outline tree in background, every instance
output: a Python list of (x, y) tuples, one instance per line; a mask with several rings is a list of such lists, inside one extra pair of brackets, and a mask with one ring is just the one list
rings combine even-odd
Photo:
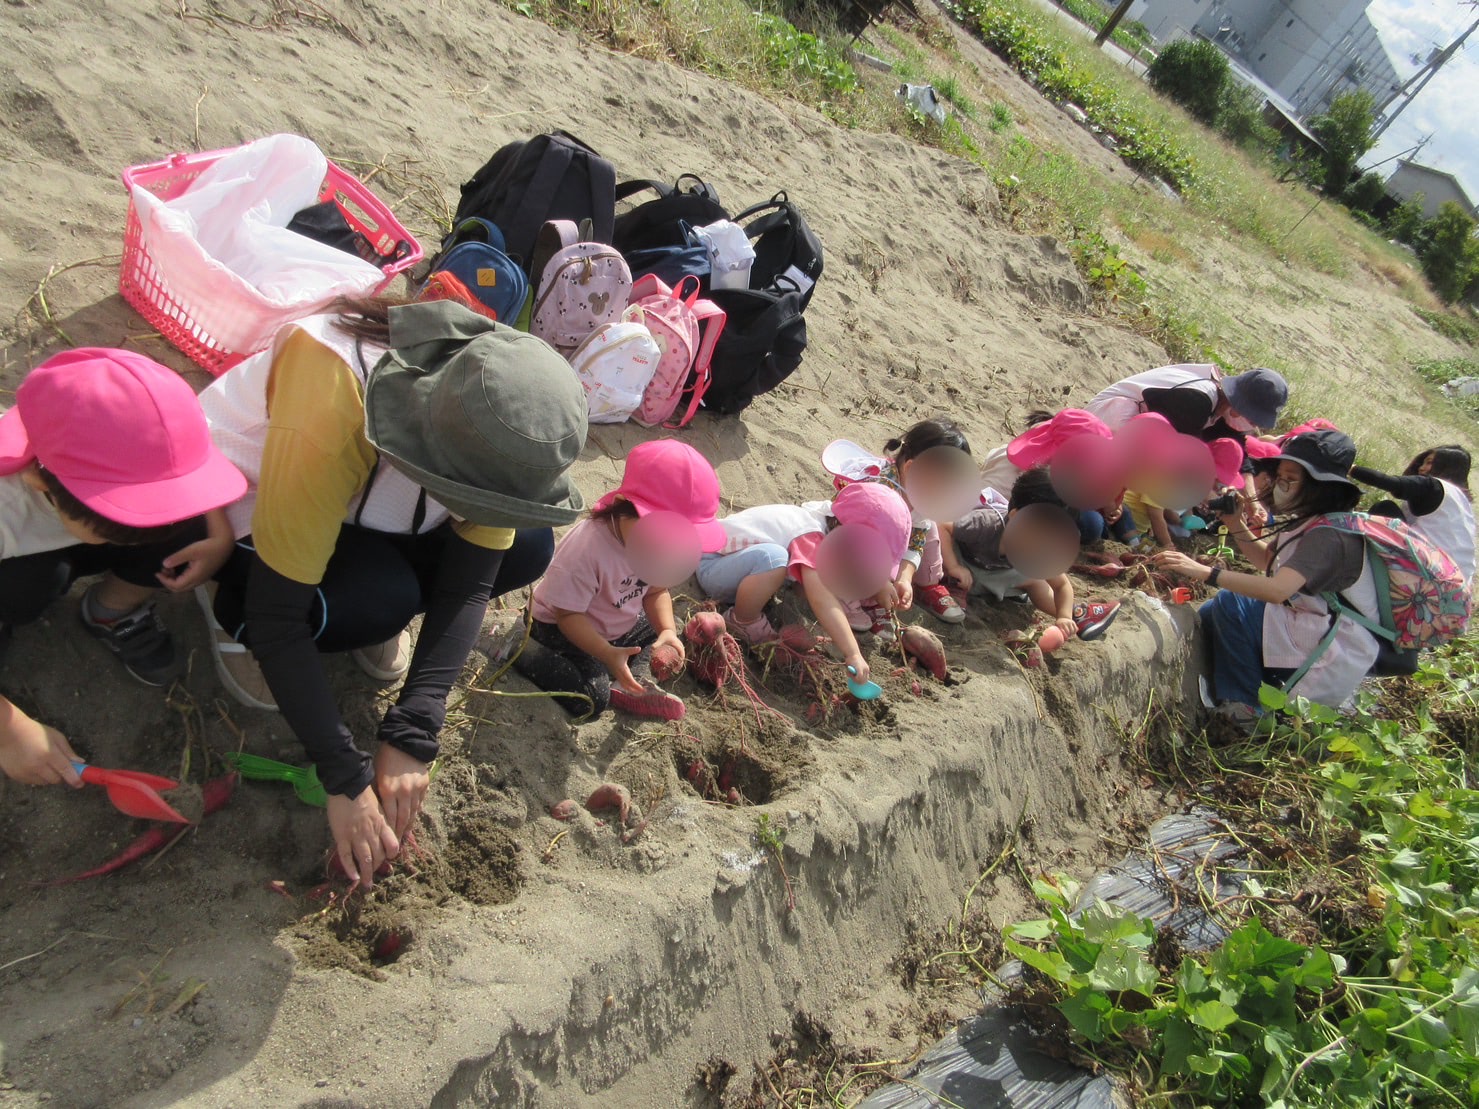
[(1178, 39), (1162, 49), (1148, 69), (1147, 78), (1154, 89), (1181, 104), (1195, 117), (1209, 126), (1216, 124), (1224, 87), (1228, 80), (1229, 68), (1227, 59), (1217, 47), (1202, 39)]
[(1216, 129), (1232, 142), (1247, 150), (1258, 150), (1273, 156), (1279, 145), (1279, 133), (1266, 121), (1263, 114), (1264, 96), (1234, 79), (1227, 79), (1222, 90), (1216, 118)]
[(1323, 190), (1330, 196), (1340, 196), (1348, 187), (1357, 162), (1372, 146), (1371, 130), (1374, 122), (1374, 100), (1371, 93), (1363, 89), (1346, 92), (1335, 97), (1326, 113), (1312, 121), (1311, 130), (1321, 141), (1324, 147)]
[(1385, 196), (1386, 191), (1385, 180), (1376, 172), (1367, 172), (1348, 187), (1342, 197), (1343, 202), (1351, 209), (1367, 213), (1374, 212)]
[(1447, 302), (1452, 303), (1460, 299), (1479, 273), (1479, 239), (1475, 238), (1475, 220), (1453, 201), (1443, 203), (1438, 214), (1428, 225), (1424, 237), (1426, 241), (1418, 251), (1420, 264), (1435, 292)]
[(1398, 206), (1386, 219), (1385, 229), (1390, 237), (1410, 246), (1417, 246), (1425, 227), (1424, 210), (1425, 196), (1421, 192)]

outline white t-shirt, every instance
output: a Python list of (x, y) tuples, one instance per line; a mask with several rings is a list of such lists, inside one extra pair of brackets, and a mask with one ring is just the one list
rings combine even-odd
[(820, 501), (797, 505), (780, 504), (760, 506), (732, 514), (721, 521), (728, 537), (720, 553), (727, 554), (762, 544), (773, 544), (788, 550), (794, 540), (804, 535), (826, 531), (830, 502)]
[(1403, 513), (1406, 520), (1438, 549), (1449, 555), (1463, 573), (1467, 582), (1472, 582), (1476, 572), (1475, 519), (1472, 504), (1461, 488), (1439, 478), (1445, 497), (1437, 510), (1424, 516), (1414, 516), (1407, 505), (1403, 504)]
[(60, 517), (42, 493), (29, 488), (20, 474), (0, 476), (0, 559), (7, 559), (61, 549), (77, 545), (80, 541), (67, 531)]
[(1222, 376), (1219, 367), (1211, 364), (1178, 364), (1152, 369), (1121, 380), (1105, 388), (1083, 407), (1113, 430), (1145, 411), (1143, 397), (1146, 390), (1172, 388), (1194, 389), (1206, 394), (1215, 406), (1219, 391), (1217, 384)]

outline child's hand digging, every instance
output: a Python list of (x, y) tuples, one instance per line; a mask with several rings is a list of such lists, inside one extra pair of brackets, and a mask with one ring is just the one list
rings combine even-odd
[(30, 785), (45, 785), (65, 783), (74, 787), (82, 786), (81, 779), (72, 764), (78, 757), (60, 732), (35, 720), (12, 704), (0, 697), (0, 771), (13, 780)]

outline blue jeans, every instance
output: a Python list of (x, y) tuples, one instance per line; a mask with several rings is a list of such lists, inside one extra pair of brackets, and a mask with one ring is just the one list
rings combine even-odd
[(1211, 662), (1211, 680), (1217, 701), (1237, 701), (1261, 710), (1258, 690), (1262, 684), (1281, 686), (1293, 673), (1292, 669), (1266, 667), (1263, 662), (1262, 641), (1266, 603), (1224, 589), (1200, 607), (1199, 614)]
[(702, 557), (696, 573), (698, 584), (710, 598), (727, 603), (733, 603), (740, 584), (748, 577), (786, 567), (790, 563), (787, 549), (777, 544), (763, 543), (726, 554), (707, 554)]

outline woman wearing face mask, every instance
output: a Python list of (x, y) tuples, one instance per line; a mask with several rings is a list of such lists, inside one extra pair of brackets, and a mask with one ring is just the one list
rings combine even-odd
[[(1348, 478), (1357, 450), (1351, 438), (1337, 431), (1320, 431), (1292, 438), (1278, 457), (1259, 461), (1273, 476), (1267, 501), (1277, 524), (1260, 540), (1247, 529), (1241, 510), (1222, 518), (1243, 556), (1262, 574), (1211, 569), (1176, 551), (1156, 555), (1156, 567), (1221, 589), (1200, 611), (1211, 660), (1211, 684), (1220, 712), (1237, 720), (1250, 720), (1260, 713), (1258, 691), (1261, 683), (1282, 684), (1312, 656), (1331, 626), (1331, 614), (1320, 594), (1338, 592), (1354, 609), (1374, 620), (1379, 618), (1378, 598), (1363, 538), (1319, 525), (1325, 515), (1355, 509), (1361, 490)], [(1353, 620), (1338, 620), (1335, 639), (1289, 692), (1335, 708), (1346, 704), (1377, 658), (1376, 637)]]

